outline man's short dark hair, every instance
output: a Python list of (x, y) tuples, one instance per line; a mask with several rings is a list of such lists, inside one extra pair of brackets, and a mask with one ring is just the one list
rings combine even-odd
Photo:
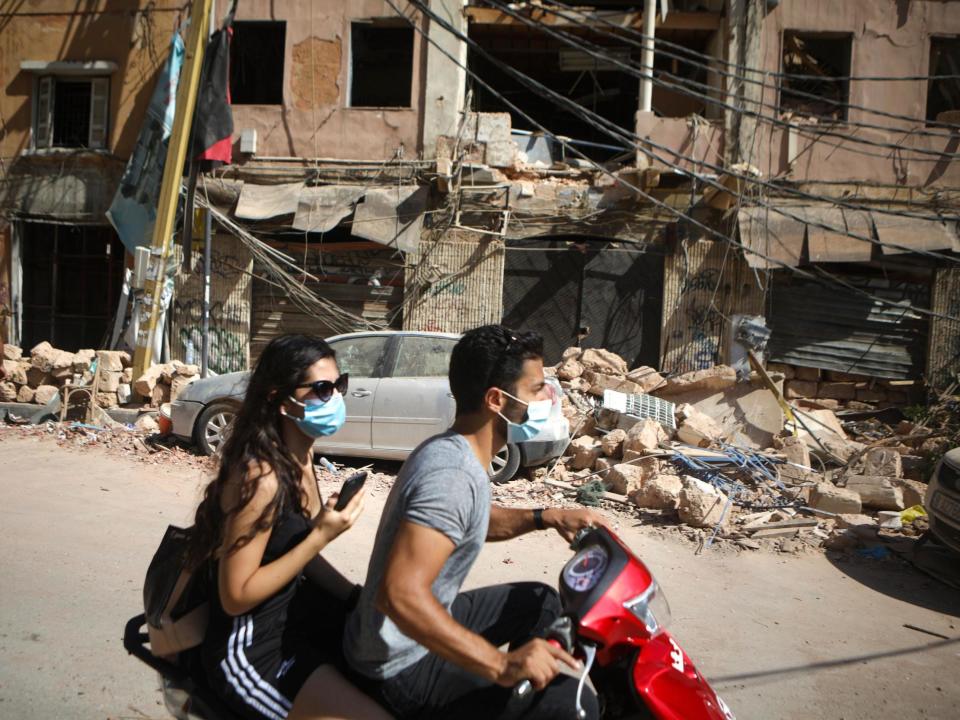
[(543, 357), (543, 338), (536, 332), (516, 332), (502, 325), (485, 325), (466, 332), (457, 343), (452, 352), (449, 371), (450, 388), (456, 401), (458, 415), (476, 412), (482, 407), (484, 395), (489, 388), (496, 386), (515, 394), (516, 384), (522, 373), (524, 360)]

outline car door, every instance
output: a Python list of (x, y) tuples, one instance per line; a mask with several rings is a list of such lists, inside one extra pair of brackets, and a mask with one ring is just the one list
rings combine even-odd
[(316, 450), (329, 453), (362, 454), (372, 449), (372, 426), (373, 404), (379, 386), (390, 335), (364, 335), (331, 341), (330, 345), (335, 351), (340, 373), (350, 373), (349, 387), (344, 398), (346, 406), (346, 420), (344, 426), (333, 436), (319, 440), (315, 445)]
[(450, 356), (457, 339), (433, 335), (402, 335), (397, 338), (398, 343), (387, 371), (378, 388), (374, 405), (373, 446), (379, 452), (411, 451), (425, 439), (448, 429), (453, 421), (455, 406), (449, 387), (448, 376)]

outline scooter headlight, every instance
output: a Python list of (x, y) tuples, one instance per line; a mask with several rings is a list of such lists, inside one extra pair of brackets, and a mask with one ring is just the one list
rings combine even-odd
[(654, 579), (648, 588), (640, 595), (624, 603), (624, 607), (643, 623), (651, 636), (658, 634), (670, 624), (672, 617), (669, 605), (663, 592)]

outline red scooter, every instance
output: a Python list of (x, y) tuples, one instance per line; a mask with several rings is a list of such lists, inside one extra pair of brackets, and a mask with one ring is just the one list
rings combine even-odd
[[(571, 547), (577, 552), (561, 571), (559, 585), (564, 613), (548, 630), (546, 637), (584, 661), (581, 692), (588, 674), (597, 693), (603, 718), (674, 720), (735, 720), (732, 712), (710, 686), (665, 627), (670, 618), (670, 610), (662, 591), (648, 568), (611, 532), (604, 528), (581, 531)], [(528, 697), (532, 688), (527, 680), (515, 689), (516, 698)]]

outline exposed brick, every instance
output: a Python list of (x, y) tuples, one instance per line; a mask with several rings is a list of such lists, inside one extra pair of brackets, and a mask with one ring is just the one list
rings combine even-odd
[(801, 398), (812, 398), (817, 396), (818, 386), (817, 382), (800, 380), (790, 380), (785, 382), (785, 396), (790, 399)]
[(819, 385), (817, 397), (836, 399), (839, 400), (851, 400), (855, 399), (857, 394), (856, 383), (850, 382), (824, 382)]

